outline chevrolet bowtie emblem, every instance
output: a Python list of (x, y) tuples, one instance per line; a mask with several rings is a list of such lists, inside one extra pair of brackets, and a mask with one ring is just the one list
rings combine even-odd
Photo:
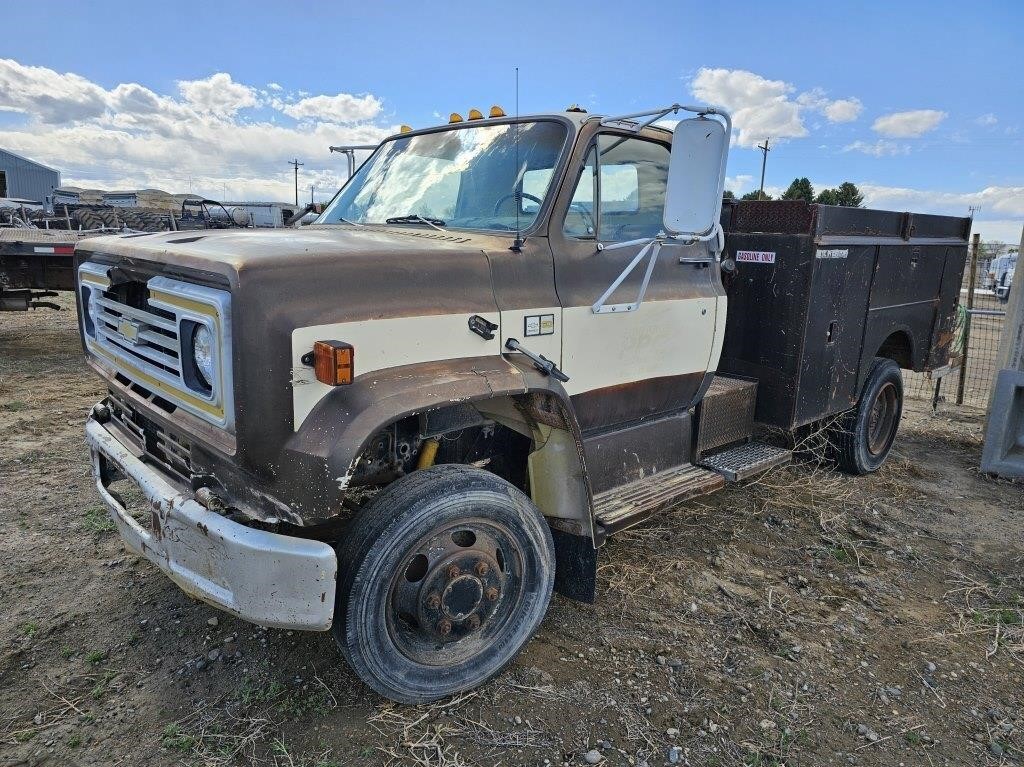
[(132, 345), (136, 345), (139, 340), (139, 335), (142, 325), (140, 322), (124, 317), (118, 320), (117, 329), (118, 334), (127, 342)]

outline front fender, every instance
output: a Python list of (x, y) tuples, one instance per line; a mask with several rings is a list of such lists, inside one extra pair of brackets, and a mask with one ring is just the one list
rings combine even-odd
[[(592, 503), (579, 428), (569, 396), (557, 380), (542, 375), (528, 363), (496, 356), (483, 356), (394, 367), (357, 377), (351, 385), (337, 387), (317, 403), (284, 448), (283, 459), (292, 467), (288, 480), (304, 485), (303, 492), (288, 493), (299, 500), (292, 508), (309, 525), (336, 515), (356, 468), (357, 460), (373, 436), (386, 426), (402, 418), (460, 403), (473, 403), (539, 393), (558, 404), (549, 412), (525, 397), (527, 418), (566, 432), (567, 442), (575, 448), (561, 459), (566, 464), (559, 476), (565, 487), (556, 487), (550, 478), (542, 489), (545, 501), (559, 508), (541, 509), (549, 516), (576, 519), (578, 527), (592, 537)], [(294, 508), (304, 503), (308, 508)], [(311, 494), (309, 487), (319, 488)]]

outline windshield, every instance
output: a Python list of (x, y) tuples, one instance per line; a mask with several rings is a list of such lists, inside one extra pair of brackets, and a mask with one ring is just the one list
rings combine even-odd
[(360, 169), (320, 217), (317, 223), (373, 223), (432, 224), (460, 228), (515, 231), (531, 227), (549, 190), (554, 171), (566, 139), (567, 127), (556, 121), (539, 121), (514, 124), (482, 124), (396, 139), (384, 143)]

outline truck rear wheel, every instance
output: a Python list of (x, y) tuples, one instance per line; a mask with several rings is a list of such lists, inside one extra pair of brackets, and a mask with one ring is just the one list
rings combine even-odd
[(890, 451), (897, 432), (902, 412), (903, 398), (903, 384), (900, 368), (895, 361), (885, 358), (875, 358), (866, 380), (862, 394), (857, 407), (843, 414), (832, 431), (831, 438), (839, 468), (847, 473), (861, 475), (876, 471), (885, 461)]
[(332, 634), (358, 677), (383, 696), (404, 703), (425, 703), (480, 685), (510, 662), (539, 626), (549, 603), (554, 577), (554, 548), (547, 522), (528, 497), (506, 481), (483, 470), (455, 465), (440, 465), (405, 476), (386, 488), (354, 518), (338, 551), (339, 581)]

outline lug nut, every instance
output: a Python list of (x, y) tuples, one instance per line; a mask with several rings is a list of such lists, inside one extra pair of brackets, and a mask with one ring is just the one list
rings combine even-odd
[(456, 565), (452, 564), (447, 570), (447, 575), (449, 579), (453, 579), (458, 577), (461, 573), (460, 568)]
[(437, 629), (440, 635), (445, 636), (449, 635), (452, 629), (452, 623), (447, 619), (442, 619), (437, 625)]
[(427, 598), (426, 603), (427, 607), (431, 609), (438, 609), (441, 603), (441, 599), (439, 595), (435, 594), (430, 594)]
[(486, 598), (490, 601), (496, 601), (500, 595), (498, 588), (493, 586), (488, 588), (485, 592)]
[(481, 576), (485, 576), (489, 571), (489, 567), (487, 563), (481, 560), (476, 564), (475, 571), (477, 575)]
[(475, 630), (479, 628), (481, 622), (479, 616), (474, 614), (470, 616), (467, 620), (467, 625), (470, 630)]

